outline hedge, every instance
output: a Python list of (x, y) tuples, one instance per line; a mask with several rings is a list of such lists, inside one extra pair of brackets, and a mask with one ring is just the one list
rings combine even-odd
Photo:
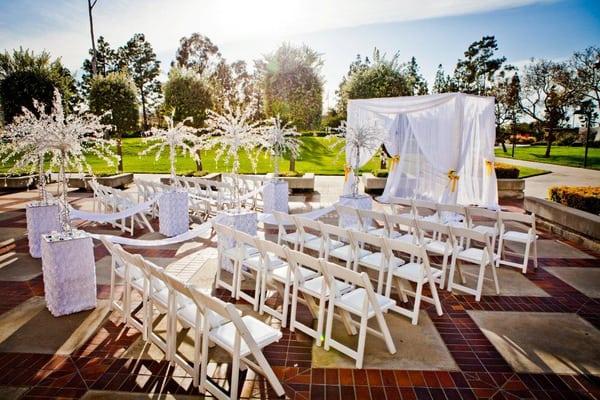
[(519, 177), (520, 171), (518, 168), (512, 165), (500, 163), (495, 163), (495, 171), (497, 179), (516, 179)]
[(570, 186), (558, 186), (549, 188), (549, 199), (566, 206), (589, 212), (596, 215), (600, 214), (600, 186), (584, 186), (580, 187)]

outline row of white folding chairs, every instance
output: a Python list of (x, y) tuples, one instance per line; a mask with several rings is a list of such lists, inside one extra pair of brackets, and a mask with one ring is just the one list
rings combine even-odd
[[(239, 390), (239, 371), (248, 367), (261, 374), (266, 378), (279, 396), (284, 394), (283, 388), (262, 352), (263, 348), (280, 340), (283, 335), (280, 331), (249, 315), (244, 316), (233, 304), (224, 302), (204, 290), (183, 282), (165, 270), (140, 256), (129, 253), (120, 246), (103, 239), (104, 244), (112, 255), (110, 304), (112, 309), (116, 309), (121, 312), (124, 322), (142, 332), (143, 338), (163, 350), (167, 360), (183, 369), (193, 377), (193, 383), (203, 393), (207, 390), (212, 395), (221, 399), (237, 399)], [(209, 346), (218, 345), (232, 356), (232, 374), (229, 394), (207, 377)], [(194, 334), (194, 350), (192, 359), (188, 360), (177, 348), (178, 323), (183, 328), (191, 328)], [(158, 320), (156, 312), (160, 315), (166, 315), (167, 326), (165, 338), (160, 336), (154, 328)], [(142, 297), (141, 321), (135, 317), (136, 309), (132, 306), (134, 291)], [(115, 289), (117, 277), (123, 280), (125, 290), (120, 301), (116, 298)]]
[(251, 209), (257, 209), (262, 205), (263, 195), (261, 189), (264, 185), (266, 180), (264, 176), (248, 175), (242, 175), (238, 174), (236, 178), (233, 174), (222, 174), (222, 181), (227, 183), (232, 186), (234, 186), (234, 181), (237, 177), (240, 190), (240, 195), (243, 196), (251, 193), (255, 194), (245, 199), (244, 204)]
[[(283, 328), (287, 325), (288, 316), (291, 307), (290, 326), (291, 331), (299, 330), (314, 338), (316, 345), (320, 346), (322, 341), (326, 350), (331, 347), (355, 359), (357, 368), (362, 368), (367, 333), (373, 334), (383, 339), (390, 353), (394, 354), (396, 349), (383, 314), (396, 306), (395, 301), (374, 291), (368, 275), (364, 272), (360, 273), (327, 261), (323, 258), (317, 258), (275, 243), (255, 237), (221, 224), (214, 224), (220, 244), (234, 240), (235, 246), (228, 249), (219, 247), (219, 270), (217, 280), (217, 285), (231, 290), (233, 296), (244, 299), (254, 306), (255, 311), (269, 314), (281, 320)], [(349, 335), (358, 335), (358, 347), (353, 349), (334, 339), (332, 335), (334, 317), (343, 323)], [(317, 328), (304, 324), (296, 318), (298, 302), (305, 304), (317, 322)], [(253, 275), (256, 282), (253, 297), (241, 290), (241, 275)], [(281, 295), (283, 302), (281, 310), (269, 305), (269, 287), (273, 288)], [(225, 281), (220, 271), (226, 259), (233, 264), (233, 275), (231, 283)], [(370, 327), (366, 324), (372, 317), (376, 318), (379, 330)], [(411, 250), (416, 251), (417, 247), (401, 244)], [(358, 317), (359, 321), (353, 320), (352, 315)]]
[[(444, 204), (422, 200), (394, 197), (389, 201), (394, 207), (394, 213), (406, 213), (416, 218), (458, 226), (466, 227), (490, 234), (492, 247), (496, 252), (496, 243), (498, 244), (496, 253), (500, 256), (496, 259), (496, 266), (503, 265), (519, 268), (525, 275), (528, 265), (530, 252), (533, 252), (533, 265), (536, 270), (538, 265), (537, 254), (537, 241), (538, 237), (536, 229), (535, 214), (528, 214), (512, 212), (495, 211), (480, 207)], [(522, 253), (518, 254), (521, 262), (514, 262), (504, 258), (506, 242), (518, 243), (524, 246)], [(487, 224), (481, 223), (487, 221)]]
[[(93, 212), (115, 213), (124, 210), (137, 205), (128, 194), (118, 189), (102, 185), (95, 181), (91, 181), (89, 184), (93, 191)], [(146, 219), (144, 215), (132, 215), (129, 219), (129, 224), (126, 217), (119, 221), (115, 221), (111, 223), (113, 227), (119, 228), (124, 232), (128, 232), (133, 236), (136, 222), (140, 228), (150, 227), (149, 223)]]
[[(295, 249), (302, 251), (306, 249), (314, 251), (327, 259), (334, 257), (345, 262), (348, 267), (357, 270), (363, 267), (377, 272), (377, 292), (390, 296), (392, 286), (390, 281), (396, 275), (401, 275), (418, 285), (426, 283), (427, 279), (423, 272), (430, 270), (434, 282), (438, 282), (441, 289), (445, 286), (447, 268), (450, 263), (448, 290), (458, 289), (464, 292), (475, 295), (477, 302), (481, 297), (486, 270), (492, 269), (492, 277), (498, 294), (499, 286), (495, 269), (491, 268), (496, 257), (493, 252), (488, 234), (471, 229), (450, 226), (417, 219), (408, 215), (396, 215), (367, 211), (362, 213), (363, 217), (384, 219), (385, 225), (381, 228), (369, 225), (359, 231), (357, 225), (352, 228), (343, 228), (321, 222), (281, 213), (274, 213), (281, 228), (293, 224), (297, 231), (278, 235), (278, 243), (286, 243)], [(425, 259), (411, 255), (408, 263), (392, 254), (384, 239), (422, 246), (424, 252), (430, 255), (441, 256), (443, 260), (440, 269), (430, 267), (429, 256)], [(460, 262), (474, 263), (480, 267), (475, 288), (466, 287), (464, 275), (470, 275), (460, 269)], [(413, 319), (413, 323), (417, 323), (418, 313), (418, 303), (410, 314), (404, 313)], [(436, 288), (431, 287), (433, 303), (438, 307)], [(418, 286), (415, 298), (420, 301), (422, 287)], [(461, 283), (454, 281), (456, 268), (460, 275)], [(345, 213), (346, 209), (338, 207), (338, 212)], [(365, 244), (369, 245), (374, 251), (366, 250)], [(404, 301), (405, 296), (400, 293)]]

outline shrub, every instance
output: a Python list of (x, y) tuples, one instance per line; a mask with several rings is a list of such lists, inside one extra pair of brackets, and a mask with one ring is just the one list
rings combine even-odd
[(206, 171), (193, 171), (189, 170), (188, 171), (184, 171), (184, 172), (179, 174), (179, 175), (187, 177), (203, 177), (207, 175), (209, 173)]
[(510, 164), (496, 163), (495, 166), (495, 171), (497, 179), (516, 179), (519, 177), (520, 171), (518, 168)]
[(589, 212), (596, 215), (600, 214), (600, 186), (583, 186), (579, 187), (569, 186), (557, 186), (549, 188), (549, 198), (553, 201), (566, 206)]
[(295, 171), (280, 171), (279, 174), (280, 177), (300, 177), (304, 175), (304, 173)]
[(388, 177), (389, 171), (386, 169), (374, 169), (372, 172), (372, 174), (376, 177), (381, 178)]

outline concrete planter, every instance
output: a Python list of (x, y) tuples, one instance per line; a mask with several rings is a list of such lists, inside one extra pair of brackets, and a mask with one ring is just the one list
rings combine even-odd
[[(123, 173), (115, 175), (103, 177), (96, 177), (96, 181), (101, 185), (110, 187), (115, 188), (125, 188), (129, 184), (133, 182), (133, 173)], [(88, 176), (82, 178), (75, 176), (70, 176), (68, 182), (68, 186), (73, 188), (84, 189), (87, 191), (91, 190), (88, 183), (93, 179)]]
[[(201, 177), (187, 177), (190, 178), (194, 178), (211, 180), (220, 181), (221, 179), (221, 173), (209, 173)], [(170, 176), (166, 176), (168, 177), (161, 177), (159, 181), (163, 184), (169, 185), (171, 182)]]
[(35, 187), (37, 184), (37, 175), (26, 175), (24, 176), (18, 176), (12, 177), (8, 176), (4, 176), (0, 178), (0, 190), (17, 190), (31, 188)]
[(377, 177), (370, 173), (363, 173), (361, 177), (362, 182), (367, 193), (378, 192), (383, 192), (387, 181), (387, 177)]
[[(294, 191), (314, 191), (315, 183), (315, 177), (314, 173), (305, 173), (302, 177), (279, 177), (279, 179), (284, 181), (288, 183), (289, 190)], [(274, 174), (270, 173), (266, 175), (268, 179), (272, 178)]]
[(499, 199), (515, 199), (520, 200), (524, 198), (525, 183), (525, 179), (497, 179), (498, 195)]
[(541, 223), (553, 232), (569, 240), (577, 242), (595, 251), (600, 251), (600, 216), (576, 209), (551, 201), (533, 197), (527, 196), (524, 201), (524, 206), (527, 211), (534, 213)]

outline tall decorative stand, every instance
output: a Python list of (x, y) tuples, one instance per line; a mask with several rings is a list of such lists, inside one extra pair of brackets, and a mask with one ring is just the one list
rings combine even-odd
[(92, 238), (83, 231), (73, 230), (71, 234), (57, 233), (43, 235), (41, 242), (43, 275), (45, 296), (47, 307), (52, 315), (56, 317), (94, 308), (96, 307), (96, 282), (95, 265)]
[[(241, 212), (229, 211), (222, 211), (217, 214), (217, 222), (224, 225), (229, 226), (237, 230), (242, 231), (256, 237), (257, 234), (258, 220), (256, 212), (243, 210)], [(235, 241), (229, 238), (218, 237), (218, 246), (223, 251), (235, 247)], [(222, 268), (229, 272), (233, 272), (232, 263), (228, 260), (223, 260)]]
[(158, 200), (159, 212), (159, 230), (161, 234), (170, 237), (175, 236), (187, 232), (189, 228), (188, 193), (184, 191), (169, 191), (162, 194)]
[(263, 192), (263, 211), (266, 213), (270, 213), (273, 211), (279, 211), (287, 213), (288, 209), (289, 198), (288, 194), (289, 190), (288, 183), (284, 181), (276, 180), (271, 180), (264, 185)]
[(42, 235), (55, 231), (60, 231), (61, 229), (59, 218), (60, 209), (58, 203), (50, 203), (32, 202), (26, 205), (26, 214), (29, 249), (30, 255), (34, 258), (38, 258), (42, 257), (41, 245), (42, 239)]
[[(349, 194), (340, 196), (339, 200), (339, 204), (355, 208), (368, 210), (372, 209), (372, 198), (368, 195), (364, 194), (356, 196), (356, 197)], [(342, 215), (339, 222), (339, 226), (344, 228), (352, 226), (356, 226), (360, 223), (355, 216)], [(370, 220), (365, 223), (369, 224)]]

